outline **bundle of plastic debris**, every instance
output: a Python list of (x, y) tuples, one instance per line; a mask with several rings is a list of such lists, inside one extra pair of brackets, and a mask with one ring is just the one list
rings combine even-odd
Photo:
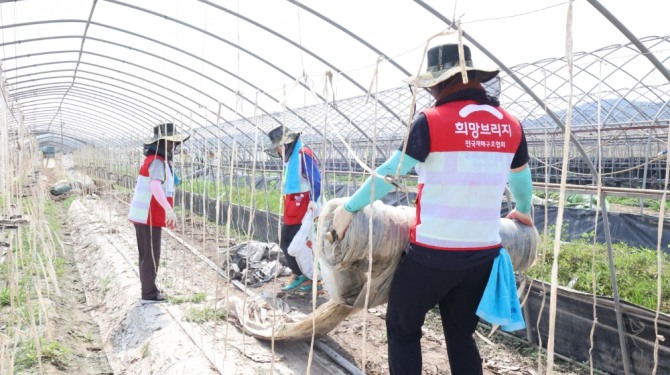
[(266, 243), (253, 240), (238, 244), (222, 251), (222, 255), (224, 259), (221, 269), (228, 270), (231, 280), (238, 280), (248, 287), (254, 288), (279, 276), (286, 276), (290, 274), (290, 269), (282, 264), (280, 257), (284, 256), (276, 243)]

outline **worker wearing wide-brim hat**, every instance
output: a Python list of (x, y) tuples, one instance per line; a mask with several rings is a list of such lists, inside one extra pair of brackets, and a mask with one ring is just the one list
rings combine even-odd
[(161, 236), (163, 227), (174, 228), (177, 222), (177, 218), (173, 209), (176, 178), (172, 164), (172, 157), (178, 150), (179, 146), (190, 137), (186, 134), (178, 132), (173, 123), (164, 123), (154, 127), (152, 136), (144, 140), (144, 152), (145, 158), (140, 168), (128, 217), (135, 226), (139, 253), (139, 265), (141, 288), (141, 304), (161, 302), (166, 298), (158, 288), (155, 282), (161, 253)]
[[(479, 68), (473, 65), (470, 49), (466, 45), (444, 44), (427, 50), (427, 72), (404, 80), (412, 86), (429, 89), (436, 102), (434, 106), (425, 110), (414, 119), (408, 136), (406, 154), (402, 157), (402, 145), (350, 199), (334, 212), (333, 227), (339, 239), (343, 237), (354, 213), (391, 191), (392, 186), (379, 176), (395, 175), (398, 168), (403, 176), (415, 167), (418, 174), (418, 195), (416, 201), (416, 221), (409, 233), (410, 243), (395, 272), (390, 289), (386, 321), (387, 326), (390, 374), (421, 374), (421, 329), (427, 312), (437, 304), (440, 310), (452, 374), (482, 374), (482, 361), (473, 336), (478, 323), (481, 305), (488, 297), (483, 297), (487, 284), (500, 264), (511, 265), (507, 252), (501, 249), (500, 226), (500, 213), (503, 194), (508, 181), (517, 206), (507, 217), (532, 226), (531, 210), (532, 182), (527, 163), (529, 158), (525, 137), (519, 121), (501, 108), (496, 97), (490, 96), (482, 85), (497, 78), (498, 71)], [(508, 319), (504, 329), (515, 330), (523, 326), (515, 285), (510, 288), (515, 292), (506, 303), (516, 300), (517, 310), (503, 312)], [(375, 197), (371, 198), (370, 189), (374, 182)], [(505, 276), (514, 276), (511, 266)]]
[[(286, 292), (293, 291), (310, 292), (315, 284), (311, 280), (312, 275), (306, 275), (301, 268), (296, 257), (289, 253), (289, 248), (300, 228), (307, 211), (311, 209), (314, 217), (318, 216), (318, 203), (321, 191), (321, 178), (316, 159), (312, 151), (301, 141), (299, 132), (292, 132), (284, 126), (280, 126), (271, 130), (268, 134), (271, 143), (264, 150), (273, 157), (281, 158), (284, 163), (284, 172), (282, 180), (282, 189), (284, 202), (283, 222), (281, 227), (280, 246), (284, 254), (288, 266), (291, 270), (292, 276), (288, 283), (281, 289)], [(317, 288), (322, 288), (321, 284), (317, 282)]]

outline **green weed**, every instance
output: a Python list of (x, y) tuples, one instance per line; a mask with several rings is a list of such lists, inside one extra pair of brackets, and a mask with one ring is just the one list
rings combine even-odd
[(7, 288), (0, 290), (0, 307), (7, 306), (11, 304), (10, 294), (10, 290)]
[(61, 202), (65, 210), (67, 211), (70, 207), (72, 203), (76, 198), (73, 196), (69, 196)]
[(215, 321), (222, 320), (226, 319), (227, 315), (226, 311), (209, 307), (205, 307), (203, 308), (190, 308), (184, 316), (184, 320), (186, 321), (200, 324), (209, 321)]
[(64, 258), (62, 257), (55, 257), (53, 261), (53, 264), (55, 272), (58, 277), (62, 277), (65, 273), (66, 269), (66, 262)]
[(148, 342), (144, 344), (141, 349), (141, 354), (142, 358), (146, 358), (150, 353), (149, 348), (149, 344)]
[(104, 296), (110, 289), (111, 277), (111, 276), (112, 275), (108, 274), (103, 277), (101, 285), (102, 287), (102, 292)]
[[(40, 355), (42, 361), (51, 363), (60, 369), (64, 369), (69, 363), (72, 350), (55, 341), (47, 341), (43, 339), (40, 339), (41, 357)], [(37, 364), (38, 360), (37, 350), (33, 341), (21, 343), (15, 361), (15, 367), (18, 369), (26, 369), (32, 367)]]
[(190, 296), (168, 296), (167, 298), (168, 302), (172, 303), (172, 304), (195, 303), (200, 303), (206, 300), (206, 294), (203, 292), (199, 292), (194, 295)]
[[(581, 240), (561, 244), (558, 262), (558, 284), (565, 287), (572, 282), (571, 288), (579, 291), (612, 297), (612, 287), (606, 246), (602, 244), (595, 245), (595, 263), (592, 269), (594, 246), (589, 235), (585, 235)], [(657, 298), (656, 292), (658, 275), (657, 270), (657, 254), (655, 250), (633, 247), (623, 243), (617, 243), (612, 246), (613, 255), (619, 294), (622, 299), (637, 305), (656, 310)], [(662, 286), (661, 305), (661, 311), (670, 311), (670, 255), (662, 252), (661, 281)], [(553, 237), (550, 236), (547, 247), (548, 251), (544, 264), (537, 264), (526, 273), (530, 276), (550, 282), (551, 269), (553, 260)], [(593, 291), (592, 281), (595, 276), (596, 287)]]

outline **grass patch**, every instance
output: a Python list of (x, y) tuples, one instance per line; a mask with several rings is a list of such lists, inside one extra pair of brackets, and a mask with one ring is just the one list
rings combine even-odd
[(226, 319), (227, 315), (226, 311), (209, 307), (202, 308), (190, 308), (185, 315), (184, 318), (185, 321), (196, 323), (203, 323), (209, 321), (215, 321), (222, 320)]
[(149, 347), (149, 343), (148, 342), (144, 344), (141, 350), (141, 354), (142, 358), (145, 358), (150, 355)]
[[(43, 339), (40, 339), (41, 354), (40, 356), (42, 361), (51, 363), (60, 369), (64, 369), (69, 363), (72, 350), (55, 341), (47, 341)], [(21, 344), (15, 360), (15, 367), (20, 370), (29, 368), (35, 366), (38, 362), (38, 357), (37, 350), (33, 341), (32, 341)]]
[(66, 211), (69, 210), (70, 207), (73, 202), (76, 198), (73, 196), (69, 196), (61, 202), (64, 208)]
[(229, 193), (231, 196), (231, 203), (249, 207), (253, 204), (255, 208), (276, 213), (280, 212), (281, 195), (279, 189), (269, 187), (267, 191), (263, 189), (256, 190), (252, 196), (250, 187), (245, 186), (243, 187), (233, 186), (230, 191), (228, 186), (224, 183), (220, 183), (217, 190), (216, 181), (194, 179), (182, 182), (180, 189), (185, 192), (191, 192), (213, 198), (220, 197), (221, 202), (228, 202)]
[[(612, 290), (606, 244), (596, 244), (595, 257), (593, 253), (594, 246), (590, 237), (586, 235), (580, 240), (561, 244), (561, 249), (558, 261), (558, 284), (562, 286), (571, 285), (571, 288), (583, 292), (612, 297)], [(619, 294), (622, 299), (634, 304), (642, 306), (652, 310), (656, 310), (657, 300), (657, 254), (656, 250), (633, 247), (623, 243), (616, 243), (612, 247)], [(548, 242), (546, 260), (543, 264), (537, 264), (527, 271), (527, 275), (551, 283), (551, 270), (553, 259), (553, 237), (549, 237)], [(662, 252), (662, 261), (661, 282), (662, 286), (661, 305), (661, 311), (670, 311), (670, 255)], [(595, 276), (596, 291), (592, 287), (592, 281)], [(595, 275), (591, 268), (594, 262)]]
[[(607, 203), (633, 207), (639, 207), (642, 200), (643, 202), (643, 206), (652, 210), (660, 211), (660, 206), (661, 200), (657, 199), (644, 199), (627, 197), (611, 196), (607, 196), (606, 199)], [(555, 202), (559, 201), (559, 194), (556, 192), (551, 192), (547, 195), (549, 200)], [(574, 194), (566, 196), (566, 203), (581, 203), (579, 202), (574, 202), (574, 196), (581, 196), (578, 194)], [(544, 190), (537, 190), (532, 193), (538, 197), (544, 199), (546, 196)], [(593, 196), (592, 206), (597, 207), (597, 198)], [(666, 206), (670, 201), (670, 200), (666, 200)]]
[[(0, 307), (7, 306), (14, 305), (14, 308), (20, 309), (24, 308), (26, 297), (26, 293), (23, 288), (19, 288), (19, 291), (15, 290), (14, 298), (13, 302), (12, 299), (11, 292), (9, 288), (4, 289), (0, 290)], [(28, 317), (27, 313), (25, 316)]]
[(0, 290), (0, 307), (7, 306), (11, 305), (11, 301), (10, 290), (7, 288)]
[(55, 257), (53, 261), (53, 264), (55, 272), (57, 276), (57, 277), (61, 277), (65, 275), (66, 269), (66, 262), (64, 258), (62, 257)]
[[(643, 206), (652, 210), (659, 211), (660, 209), (661, 200), (657, 199), (643, 199), (627, 197), (610, 196), (606, 199), (611, 203), (635, 207), (639, 207), (642, 200)], [(666, 208), (667, 206), (668, 200), (666, 200)]]
[(111, 276), (109, 273), (102, 278), (101, 287), (102, 285), (101, 291), (102, 289), (102, 294), (105, 295), (110, 289), (111, 280)]
[(206, 298), (206, 294), (203, 292), (199, 292), (194, 295), (190, 296), (168, 296), (167, 298), (168, 302), (172, 303), (172, 304), (195, 303), (199, 303), (204, 302)]

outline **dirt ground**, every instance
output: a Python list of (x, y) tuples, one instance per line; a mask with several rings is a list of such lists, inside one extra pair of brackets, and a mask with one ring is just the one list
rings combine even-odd
[[(107, 190), (91, 196), (79, 197), (62, 221), (66, 225), (64, 243), (69, 277), (63, 280), (62, 290), (71, 290), (71, 301), (58, 312), (58, 329), (63, 340), (68, 340), (77, 360), (59, 368), (55, 365), (53, 373), (99, 374), (138, 374), (142, 373), (185, 374), (229, 373), (244, 374), (342, 374), (349, 373), (316, 347), (310, 356), (310, 342), (265, 342), (243, 334), (235, 318), (225, 313), (226, 300), (234, 296), (241, 299), (260, 294), (275, 294), (295, 311), (309, 314), (312, 310), (311, 295), (278, 293), (288, 277), (279, 278), (243, 293), (190, 249), (194, 249), (214, 265), (223, 265), (221, 251), (239, 240), (226, 241), (225, 231), (197, 216), (178, 214), (182, 221), (172, 236), (164, 232), (163, 254), (158, 275), (158, 284), (170, 298), (170, 303), (143, 306), (139, 304), (139, 281), (137, 277), (137, 253), (133, 226), (125, 219), (130, 193)], [(367, 374), (388, 374), (385, 321), (386, 306), (382, 305), (348, 317), (329, 333), (316, 339)], [(489, 338), (490, 328), (483, 324), (478, 328), (477, 341), (482, 355), (486, 374), (542, 374), (545, 370), (538, 370), (538, 350), (498, 331)], [(422, 343), (424, 374), (450, 374), (439, 314), (434, 311), (427, 315)], [(588, 374), (588, 369), (559, 360), (554, 370), (555, 374)], [(325, 291), (316, 300), (317, 307), (330, 299)]]
[[(227, 296), (245, 298), (243, 293), (233, 286), (176, 239), (164, 234), (166, 245), (159, 275), (159, 282), (170, 297), (185, 298), (201, 293), (206, 293), (205, 306), (222, 306)], [(332, 348), (341, 356), (359, 368), (364, 368), (367, 374), (388, 374), (385, 323), (386, 306), (382, 305), (349, 317), (328, 334), (317, 339)], [(488, 374), (537, 374), (538, 353), (536, 349), (532, 348), (512, 337), (498, 332), (489, 338), (490, 327), (482, 324), (478, 330), (477, 340)], [(224, 229), (219, 228), (197, 216), (191, 217), (180, 212), (181, 224), (173, 233), (216, 265), (224, 264), (220, 250), (237, 242), (226, 243)], [(425, 374), (449, 374), (449, 368), (439, 315), (436, 310), (427, 315), (422, 343)], [(132, 238), (123, 245), (134, 249), (132, 226), (124, 219), (129, 193), (107, 192), (99, 199), (90, 200), (85, 204), (105, 220), (110, 217), (110, 236), (122, 234)], [(245, 348), (253, 347), (266, 361), (273, 356), (271, 344), (241, 335), (235, 319), (228, 316), (228, 322), (207, 322), (197, 329), (196, 340), (212, 341), (220, 345), (222, 330), (230, 336), (233, 331), (238, 339), (246, 342)], [(278, 364), (287, 364), (286, 373), (305, 373), (308, 360), (309, 342), (301, 343), (274, 342), (274, 357)], [(275, 294), (294, 310), (308, 315), (312, 310), (311, 295), (295, 293), (280, 293), (281, 287), (289, 277), (282, 277), (248, 290), (250, 294)], [(559, 361), (554, 373), (561, 374), (587, 374), (587, 369)], [(182, 317), (198, 303), (176, 304), (165, 304), (171, 309), (176, 308)], [(317, 297), (316, 306), (320, 305), (329, 300), (327, 291)], [(311, 373), (321, 373), (321, 365), (312, 363)], [(327, 373), (337, 373), (332, 367)], [(253, 364), (257, 359), (247, 357)], [(289, 352), (294, 359), (288, 360)]]
[[(59, 279), (59, 288), (61, 295), (50, 300), (53, 311), (48, 326), (52, 331), (49, 336), (63, 348), (67, 348), (68, 354), (62, 357), (56, 355), (43, 359), (43, 369), (48, 374), (64, 373), (89, 374), (113, 374), (105, 353), (97, 324), (90, 313), (80, 275), (77, 269), (71, 244), (66, 234), (63, 239), (62, 252), (58, 262), (62, 262), (64, 271)], [(65, 217), (61, 214), (62, 222), (66, 222)], [(34, 372), (22, 370), (18, 373)]]

